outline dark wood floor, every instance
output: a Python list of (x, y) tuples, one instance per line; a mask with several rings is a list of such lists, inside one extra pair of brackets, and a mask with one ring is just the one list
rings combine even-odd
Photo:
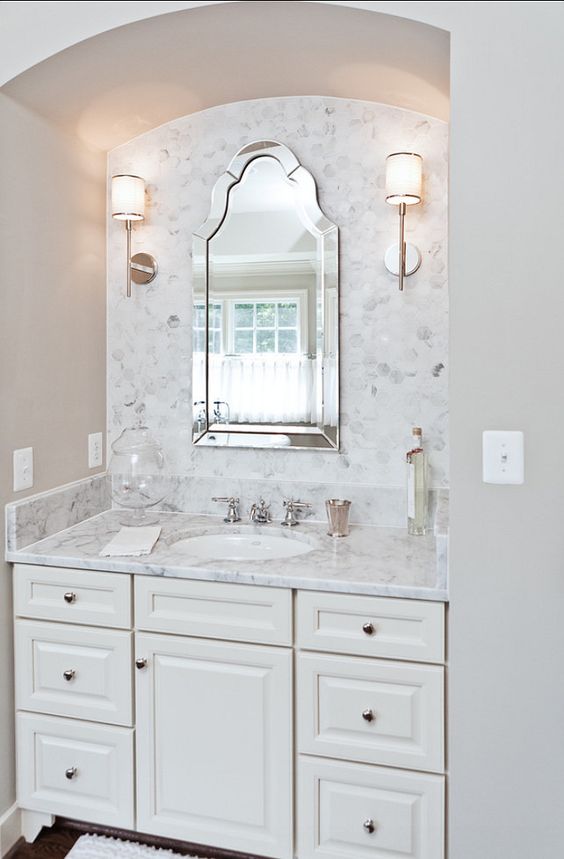
[(30, 844), (21, 841), (10, 854), (10, 859), (62, 859), (71, 849), (77, 839), (83, 833), (69, 828), (58, 822), (50, 829), (44, 828), (34, 843)]
[(80, 822), (57, 818), (53, 827), (43, 829), (35, 841), (30, 845), (21, 840), (10, 852), (5, 859), (63, 859), (71, 849), (77, 839), (86, 832), (134, 841), (156, 847), (168, 849), (183, 855), (197, 856), (201, 859), (262, 859), (260, 857), (168, 839), (98, 826), (93, 826)]

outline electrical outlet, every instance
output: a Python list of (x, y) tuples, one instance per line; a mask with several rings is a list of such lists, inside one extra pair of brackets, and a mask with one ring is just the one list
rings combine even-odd
[(23, 448), (13, 451), (13, 492), (25, 490), (33, 487), (33, 447)]
[(102, 466), (103, 450), (103, 435), (101, 431), (96, 433), (92, 433), (88, 435), (88, 468), (96, 468)]

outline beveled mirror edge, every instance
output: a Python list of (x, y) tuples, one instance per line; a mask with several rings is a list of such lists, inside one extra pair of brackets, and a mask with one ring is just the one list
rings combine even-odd
[[(304, 429), (300, 434), (325, 438), (327, 445), (322, 446), (293, 444), (287, 447), (292, 450), (317, 450), (327, 452), (340, 452), (340, 301), (338, 280), (339, 262), (339, 227), (327, 218), (320, 207), (317, 195), (317, 184), (314, 177), (298, 160), (294, 154), (285, 144), (272, 140), (257, 140), (242, 147), (231, 160), (226, 170), (217, 180), (212, 188), (209, 215), (193, 235), (193, 296), (196, 296), (196, 282), (203, 274), (202, 293), (207, 308), (209, 304), (209, 242), (221, 227), (229, 210), (229, 197), (231, 189), (240, 182), (247, 167), (259, 157), (271, 157), (279, 162), (288, 178), (305, 191), (306, 204), (302, 208), (312, 232), (322, 243), (321, 254), (323, 274), (323, 289), (325, 293), (325, 240), (333, 234), (335, 238), (334, 258), (335, 262), (336, 316), (336, 383), (335, 398), (337, 421), (333, 440), (320, 425), (308, 432)], [(207, 358), (209, 343), (209, 330), (206, 324), (205, 339), (205, 400), (206, 410), (205, 429), (192, 431), (192, 444), (198, 446), (211, 433), (226, 432), (214, 429), (209, 423), (209, 363)], [(254, 432), (258, 436), (263, 435), (286, 434), (282, 425), (266, 425)], [(199, 255), (204, 258), (203, 272), (197, 272), (196, 259), (198, 245), (202, 249)], [(229, 448), (240, 449), (255, 449), (250, 445), (228, 444)], [(250, 431), (240, 424), (238, 430), (230, 434), (245, 434)], [(324, 392), (321, 388), (321, 412), (324, 404)]]

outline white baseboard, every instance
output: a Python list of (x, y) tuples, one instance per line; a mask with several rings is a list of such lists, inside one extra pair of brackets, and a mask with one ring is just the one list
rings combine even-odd
[(22, 835), (21, 815), (18, 806), (14, 804), (0, 816), (0, 859), (3, 859)]

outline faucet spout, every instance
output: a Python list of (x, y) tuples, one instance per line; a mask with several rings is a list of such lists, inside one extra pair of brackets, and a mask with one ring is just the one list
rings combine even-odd
[(249, 512), (249, 520), (257, 524), (268, 524), (271, 520), (271, 516), (269, 510), (270, 505), (267, 505), (264, 499), (260, 499), (259, 503), (253, 503)]

